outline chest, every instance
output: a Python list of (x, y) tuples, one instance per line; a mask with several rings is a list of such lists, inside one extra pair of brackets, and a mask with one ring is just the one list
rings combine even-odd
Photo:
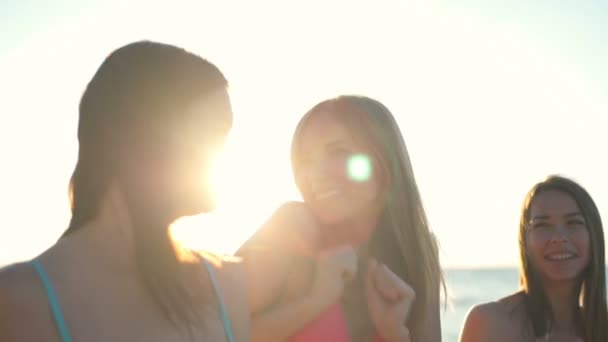
[[(374, 333), (374, 328), (368, 313), (363, 277), (358, 275), (345, 289), (339, 302), (331, 306), (302, 330), (292, 342), (313, 340), (318, 341), (341, 341), (345, 340), (356, 342), (361, 341), (370, 342)], [(279, 304), (288, 303), (293, 300), (304, 297), (309, 291), (315, 276), (315, 264), (313, 259), (307, 258), (295, 258), (285, 281)], [(344, 326), (346, 331), (342, 333), (336, 331), (335, 326)]]

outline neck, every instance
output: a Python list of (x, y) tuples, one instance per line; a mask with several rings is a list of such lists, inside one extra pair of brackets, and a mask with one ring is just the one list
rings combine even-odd
[(553, 284), (550, 286), (546, 286), (546, 293), (553, 317), (552, 330), (554, 332), (576, 332), (576, 315), (578, 314), (579, 306), (579, 300), (580, 286), (574, 282), (570, 282), (568, 283)]
[(335, 225), (326, 229), (326, 233), (324, 237), (325, 241), (325, 246), (332, 247), (345, 244), (349, 244), (355, 247), (359, 247), (368, 241), (376, 227), (378, 218), (368, 215), (366, 216), (360, 216)]
[(127, 207), (123, 197), (119, 191), (111, 189), (103, 200), (98, 213), (95, 218), (85, 224), (80, 229), (61, 239), (59, 243), (65, 246), (71, 255), (78, 255), (75, 261), (90, 267), (95, 267), (115, 273), (134, 273), (136, 266), (134, 252), (132, 227)]

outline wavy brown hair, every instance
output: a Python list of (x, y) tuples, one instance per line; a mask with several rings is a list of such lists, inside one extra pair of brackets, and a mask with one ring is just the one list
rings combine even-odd
[(374, 173), (378, 174), (381, 186), (385, 194), (382, 211), (376, 228), (369, 242), (370, 254), (385, 264), (399, 276), (413, 287), (417, 297), (410, 318), (410, 329), (414, 336), (418, 335), (419, 323), (426, 314), (430, 305), (439, 305), (439, 293), (441, 285), (445, 288), (438, 253), (438, 246), (434, 235), (430, 230), (410, 159), (401, 131), (394, 117), (387, 107), (377, 100), (362, 96), (342, 96), (319, 103), (306, 113), (297, 126), (292, 143), (292, 168), (297, 184), (299, 176), (298, 164), (300, 159), (301, 134), (311, 118), (321, 112), (329, 113), (345, 124), (356, 139), (363, 139), (372, 149), (371, 157), (377, 164)]
[(603, 228), (599, 211), (590, 195), (583, 187), (572, 180), (561, 176), (553, 175), (533, 186), (526, 195), (521, 211), (519, 233), (520, 265), (520, 282), (524, 295), (524, 304), (532, 324), (533, 330), (536, 337), (546, 336), (550, 328), (551, 314), (549, 303), (538, 274), (528, 259), (526, 251), (526, 240), (528, 223), (530, 222), (531, 204), (538, 195), (547, 191), (557, 191), (567, 194), (572, 197), (578, 206), (585, 220), (590, 239), (591, 261), (587, 268), (582, 275), (580, 292), (582, 301), (582, 309), (576, 318), (576, 322), (584, 340), (591, 342), (608, 340), (608, 319), (606, 299), (605, 254)]

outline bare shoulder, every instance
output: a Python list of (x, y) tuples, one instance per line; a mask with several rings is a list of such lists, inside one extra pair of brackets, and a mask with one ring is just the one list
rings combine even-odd
[(46, 340), (53, 331), (49, 329), (51, 321), (49, 316), (43, 313), (48, 312), (46, 305), (47, 302), (36, 274), (30, 263), (17, 263), (0, 269), (0, 340), (4, 341), (19, 340)]
[(286, 250), (291, 252), (295, 249), (305, 249), (314, 248), (320, 237), (320, 232), (318, 224), (314, 216), (307, 205), (301, 202), (291, 201), (293, 202), (286, 202), (276, 209), (273, 213), (247, 242), (243, 246), (239, 251), (238, 255), (242, 255), (243, 251), (251, 247), (260, 248), (260, 247), (273, 249), (276, 253), (277, 250)]
[(217, 277), (218, 286), (226, 306), (233, 328), (236, 341), (249, 341), (249, 335), (250, 325), (248, 305), (248, 291), (246, 279), (246, 272), (243, 263), (238, 259), (225, 259), (217, 269), (216, 273)]
[(26, 269), (30, 267), (29, 263), (16, 263), (0, 268), (0, 289), (4, 290), (9, 289), (19, 284), (19, 282), (23, 276), (30, 272)]
[(524, 302), (524, 295), (522, 292), (518, 292), (502, 298), (497, 301), (503, 313), (507, 315), (512, 318), (521, 316), (523, 314)]
[(519, 310), (522, 299), (520, 294), (514, 294), (494, 302), (490, 302), (476, 305), (468, 312), (461, 333), (460, 342), (470, 342), (493, 341), (497, 342), (518, 340), (521, 336), (522, 329)]
[[(21, 263), (13, 264), (0, 269), (0, 298), (3, 302), (3, 304), (17, 303), (21, 306), (26, 305), (30, 302), (33, 295), (39, 291), (40, 287), (35, 271), (30, 263), (23, 262)], [(0, 306), (0, 310), (4, 308), (4, 306)]]
[(298, 264), (307, 264), (309, 259), (314, 258), (320, 244), (320, 229), (314, 216), (307, 205), (301, 202), (287, 202), (280, 206), (262, 226), (238, 251), (237, 255), (243, 258), (247, 276), (247, 285), (249, 292), (249, 307), (252, 313), (259, 313), (276, 304), (285, 287), (289, 277), (293, 270), (298, 268)]

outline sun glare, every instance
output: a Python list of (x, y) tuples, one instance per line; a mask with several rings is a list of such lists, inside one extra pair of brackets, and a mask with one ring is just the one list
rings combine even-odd
[[(244, 241), (251, 236), (281, 203), (296, 196), (295, 185), (290, 188), (291, 176), (286, 157), (281, 159), (282, 153), (267, 146), (261, 147), (255, 144), (258, 136), (251, 138), (252, 131), (233, 129), (223, 150), (216, 155), (210, 177), (212, 193), (215, 199), (215, 210), (209, 213), (178, 219), (171, 228), (171, 236), (187, 249), (200, 250), (229, 255), (233, 254)], [(265, 151), (257, 154), (253, 151)]]
[(364, 154), (354, 154), (348, 159), (347, 170), (350, 179), (356, 182), (364, 182), (370, 179), (372, 175), (372, 164), (369, 157)]
[(225, 229), (232, 223), (227, 222), (226, 210), (239, 210), (239, 208), (228, 203), (232, 193), (231, 185), (228, 181), (231, 168), (238, 167), (234, 158), (234, 150), (228, 142), (225, 148), (214, 155), (209, 181), (201, 180), (209, 187), (216, 206), (212, 212), (179, 219), (171, 226), (171, 236), (183, 247), (194, 250), (206, 250), (214, 253), (231, 254), (238, 248), (239, 238), (242, 232), (236, 232)]

